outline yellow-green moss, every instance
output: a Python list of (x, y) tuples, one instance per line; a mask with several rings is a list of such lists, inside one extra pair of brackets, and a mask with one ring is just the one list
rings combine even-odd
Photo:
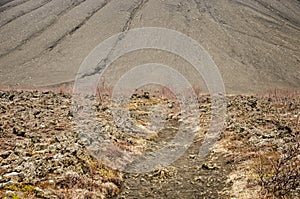
[(34, 191), (34, 187), (31, 185), (24, 185), (20, 186), (20, 191), (27, 193), (30, 193)]
[(104, 168), (100, 167), (98, 167), (98, 171), (100, 175), (107, 178), (111, 178), (115, 177), (115, 173), (111, 170), (108, 170)]
[(18, 187), (15, 185), (8, 185), (4, 187), (5, 190), (16, 191), (18, 190)]
[(83, 160), (86, 162), (100, 175), (105, 178), (107, 178), (107, 179), (116, 177), (116, 174), (112, 171), (114, 170), (111, 170), (107, 169), (102, 166), (103, 165), (102, 163), (95, 160), (89, 159)]
[(13, 194), (9, 197), (12, 199), (20, 199), (20, 198), (17, 194)]
[(20, 191), (25, 193), (28, 194), (34, 191), (34, 187), (31, 185), (23, 184), (21, 185), (9, 185), (4, 187), (5, 190), (16, 191)]

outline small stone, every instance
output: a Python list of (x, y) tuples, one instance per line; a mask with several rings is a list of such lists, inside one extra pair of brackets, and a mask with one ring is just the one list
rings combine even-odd
[(196, 178), (195, 176), (194, 181), (203, 182), (203, 177), (199, 176), (197, 177)]
[(215, 170), (219, 168), (215, 165), (217, 164), (205, 163), (202, 165), (202, 169), (209, 170)]
[(143, 96), (145, 99), (149, 99), (150, 97), (149, 92), (144, 92)]
[(15, 134), (15, 135), (24, 137), (25, 136), (25, 132), (15, 127), (13, 129), (13, 134)]
[(169, 113), (167, 119), (173, 119), (174, 118), (174, 114), (170, 113), (170, 115)]
[(172, 102), (168, 102), (168, 108), (170, 108), (170, 109), (174, 107), (172, 106), (174, 106)]
[(0, 153), (0, 157), (4, 159), (5, 159), (13, 152), (11, 151), (1, 151)]
[(14, 100), (15, 95), (13, 94), (9, 96), (9, 100), (12, 101)]
[(19, 178), (19, 174), (21, 173), (15, 172), (10, 172), (12, 173), (8, 173), (2, 176), (6, 179), (9, 179), (14, 182), (18, 182)]

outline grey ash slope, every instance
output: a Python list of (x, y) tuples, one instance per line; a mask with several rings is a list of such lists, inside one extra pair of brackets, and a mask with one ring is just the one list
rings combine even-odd
[[(295, 89), (300, 89), (300, 2), (296, 0), (282, 0), (278, 1), (268, 0), (191, 0), (187, 1), (179, 0), (139, 0), (135, 1), (127, 0), (17, 0), (0, 2), (0, 85), (44, 86), (73, 81), (81, 62), (96, 45), (107, 38), (119, 32), (138, 27), (151, 26), (165, 27), (181, 31), (198, 41), (210, 54), (220, 69), (224, 79), (226, 90), (230, 93), (244, 93), (259, 92), (270, 88)], [(178, 69), (194, 83), (198, 83), (204, 88), (203, 82), (192, 71), (187, 63), (170, 54), (140, 51), (124, 57), (112, 65), (113, 70), (120, 73), (126, 69), (144, 62), (159, 62), (171, 65)], [(112, 82), (121, 75), (112, 76), (108, 74)]]

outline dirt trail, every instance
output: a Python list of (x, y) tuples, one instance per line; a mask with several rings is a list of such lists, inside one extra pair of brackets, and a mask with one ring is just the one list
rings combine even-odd
[(229, 189), (232, 184), (227, 182), (229, 173), (233, 170), (234, 165), (229, 156), (225, 154), (214, 153), (204, 160), (199, 160), (197, 155), (201, 142), (198, 141), (193, 143), (193, 144), (186, 153), (171, 165), (165, 168), (161, 168), (145, 174), (125, 174), (124, 178), (125, 180), (122, 191), (116, 198), (185, 198), (226, 198), (230, 195), (225, 191)]

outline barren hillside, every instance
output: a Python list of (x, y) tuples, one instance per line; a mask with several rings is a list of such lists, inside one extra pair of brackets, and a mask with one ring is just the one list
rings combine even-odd
[[(91, 50), (104, 40), (117, 33), (140, 27), (161, 27), (173, 29), (182, 32), (199, 42), (209, 53), (221, 71), (225, 84), (228, 93), (247, 93), (260, 92), (270, 88), (293, 89), (299, 89), (300, 83), (300, 32), (300, 2), (296, 0), (257, 0), (253, 1), (243, 0), (190, 0), (186, 1), (176, 0), (69, 0), (7, 0), (1, 1), (0, 14), (0, 85), (7, 85), (43, 86), (73, 81), (81, 63)], [(148, 51), (141, 51), (124, 56), (111, 66), (114, 73), (107, 75), (113, 80), (119, 76), (118, 72), (142, 63), (154, 62), (163, 63), (176, 68), (193, 82), (205, 90), (204, 86), (198, 75), (194, 74), (185, 61), (178, 57), (167, 53)]]

